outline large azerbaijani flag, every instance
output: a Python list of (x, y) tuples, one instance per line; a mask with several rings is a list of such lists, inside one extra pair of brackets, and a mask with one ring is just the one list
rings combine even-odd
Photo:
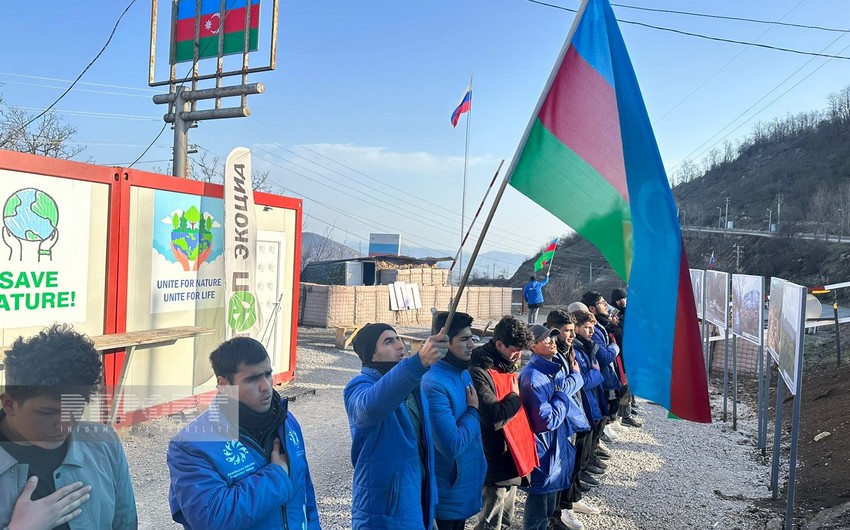
[[(194, 57), (194, 46), (197, 41), (198, 48), (198, 58), (217, 57), (219, 52), (219, 35), (223, 36), (222, 55), (236, 54), (245, 51), (254, 51), (258, 49), (259, 7), (259, 0), (224, 0), (224, 11), (222, 15), (222, 0), (200, 0), (200, 15), (197, 40), (195, 35), (196, 25), (196, 0), (178, 0), (176, 26), (174, 36), (174, 56), (171, 63), (192, 61)], [(246, 26), (249, 29), (249, 41), (248, 50), (244, 50)], [(250, 19), (246, 25), (247, 7), (250, 6)]]
[(661, 404), (677, 417), (699, 422), (711, 422), (705, 369), (688, 266), (674, 201), (635, 74), (608, 0), (584, 0), (513, 162), (512, 171), (507, 172), (511, 185), (572, 227), (601, 251), (617, 274), (628, 283), (629, 306), (624, 333), (624, 350), (627, 361), (630, 387), (635, 394)]

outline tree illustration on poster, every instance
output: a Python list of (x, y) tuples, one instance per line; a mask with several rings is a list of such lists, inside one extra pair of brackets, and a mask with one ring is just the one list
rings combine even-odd
[[(8, 328), (42, 325), (52, 321), (80, 322), (86, 319), (86, 292), (88, 277), (88, 263), (91, 187), (89, 183), (9, 171), (0, 171), (0, 199), (2, 206), (2, 223), (0, 227), (0, 307), (0, 322)], [(21, 188), (19, 182), (27, 182), (29, 187)]]
[(151, 279), (151, 314), (223, 307), (223, 230), (220, 222), (223, 218), (223, 200), (162, 190), (154, 192), (154, 203)]

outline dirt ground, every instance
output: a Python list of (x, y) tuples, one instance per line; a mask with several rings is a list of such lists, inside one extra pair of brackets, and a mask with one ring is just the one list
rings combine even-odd
[[(842, 338), (842, 358), (840, 366), (837, 366), (834, 331), (822, 330), (815, 335), (807, 335), (804, 360), (795, 501), (795, 522), (811, 521), (821, 511), (847, 503), (850, 499), (850, 400), (850, 326), (843, 325), (840, 331)], [(787, 477), (793, 408), (793, 398), (786, 389), (783, 410), (782, 452), (780, 477), (781, 481)], [(771, 387), (768, 404), (768, 431), (766, 464), (770, 465), (771, 452), (773, 444), (773, 423), (775, 418), (776, 388), (778, 374), (774, 365), (771, 376)], [(756, 379), (741, 378), (739, 382), (739, 400), (756, 408), (758, 392)], [(787, 487), (780, 486), (779, 499), (766, 503), (779, 514), (785, 514)], [(828, 528), (850, 528), (850, 513), (846, 512), (832, 520)], [(712, 374), (716, 384), (722, 389), (722, 374)], [(830, 433), (816, 442), (815, 437), (822, 433)]]

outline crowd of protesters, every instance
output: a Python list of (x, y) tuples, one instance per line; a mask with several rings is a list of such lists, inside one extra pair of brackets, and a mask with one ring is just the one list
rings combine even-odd
[[(617, 430), (642, 427), (629, 389), (620, 341), (626, 312), (626, 291), (616, 288), (611, 297), (613, 308), (599, 292), (585, 292), (580, 301), (548, 313), (544, 324), (526, 323), (509, 314), (496, 323), (491, 340), (477, 346), (470, 315), (458, 312), (447, 326), (447, 313), (435, 314), (433, 335), (411, 356), (390, 324), (367, 324), (358, 331), (353, 347), (364, 367), (346, 386), (343, 395), (351, 433), (351, 459), (353, 467), (352, 529), (460, 530), (475, 516), (475, 529), (501, 530), (520, 526), (514, 515), (518, 488), (526, 492), (522, 527), (527, 530), (584, 529), (581, 519), (601, 513), (581, 495), (603, 483)], [(55, 325), (28, 339), (19, 338), (6, 355), (6, 385), (0, 397), (0, 528), (7, 530), (137, 528), (136, 508), (124, 450), (114, 432), (78, 420), (99, 383), (102, 363), (90, 340), (66, 326)], [(168, 497), (173, 519), (187, 529), (214, 528), (242, 529), (321, 528), (301, 427), (273, 388), (270, 358), (261, 343), (245, 336), (223, 342), (210, 356), (219, 392), (209, 409), (175, 435), (168, 446), (167, 459), (171, 479)], [(69, 410), (66, 396), (79, 396)]]
[[(611, 449), (605, 444), (616, 440), (619, 429), (642, 427), (629, 389), (620, 343), (627, 302), (625, 290), (615, 289), (611, 296), (613, 308), (599, 292), (588, 292), (567, 308), (550, 311), (544, 324), (528, 323), (507, 315), (496, 324), (491, 340), (475, 348), (471, 315), (458, 312), (446, 328), (447, 313), (436, 314), (432, 334), (419, 352), (405, 358), (403, 344), (394, 329), (386, 324), (368, 324), (359, 331), (353, 346), (363, 364), (362, 372), (345, 387), (344, 398), (352, 435), (352, 461), (354, 466), (353, 529), (394, 528), (460, 530), (474, 516), (476, 529), (499, 530), (520, 526), (514, 515), (518, 488), (526, 493), (521, 527), (527, 530), (583, 529), (582, 519), (602, 512), (581, 496), (604, 482)], [(530, 352), (529, 360), (522, 363), (523, 351)]]

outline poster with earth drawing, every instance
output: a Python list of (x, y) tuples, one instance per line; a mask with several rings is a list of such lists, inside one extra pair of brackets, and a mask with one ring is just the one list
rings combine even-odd
[(223, 229), (224, 207), (223, 200), (156, 189), (154, 197), (153, 233), (151, 275), (151, 314), (223, 307), (224, 299)]
[[(5, 328), (40, 326), (55, 322), (77, 323), (86, 321), (86, 303), (89, 269), (91, 184), (87, 182), (5, 170), (0, 170), (0, 207), (3, 211), (0, 226), (0, 325)], [(105, 263), (91, 264), (105, 269)]]

